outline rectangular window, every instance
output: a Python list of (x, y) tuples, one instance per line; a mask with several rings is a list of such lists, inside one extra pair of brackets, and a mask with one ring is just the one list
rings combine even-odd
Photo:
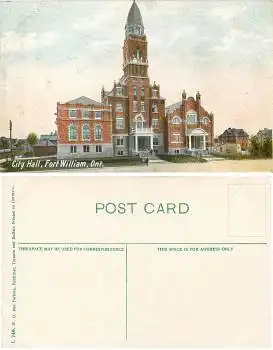
[(83, 152), (88, 153), (86, 152), (90, 152), (90, 146), (88, 145), (83, 145)]
[(101, 111), (96, 111), (95, 114), (95, 120), (101, 120), (102, 119), (102, 115)]
[(179, 154), (179, 150), (175, 150), (174, 152), (175, 154)]
[(157, 105), (153, 104), (152, 107), (152, 113), (158, 113), (158, 110)]
[(137, 101), (133, 101), (133, 112), (138, 112), (137, 105)]
[(118, 150), (118, 155), (121, 156), (125, 153), (123, 152), (125, 151), (121, 150), (119, 152)]
[(116, 139), (116, 145), (119, 146), (123, 146), (124, 144), (124, 139), (121, 137), (120, 137)]
[(96, 145), (96, 153), (101, 153), (102, 151), (102, 146), (100, 145)]
[(123, 112), (123, 105), (121, 103), (117, 103), (116, 106), (116, 112)]
[(152, 128), (158, 128), (159, 127), (159, 123), (158, 119), (152, 119)]
[(157, 90), (154, 90), (153, 88), (152, 93), (152, 97), (157, 97)]
[(143, 86), (141, 89), (141, 97), (144, 97), (145, 95), (145, 90)]
[(154, 146), (158, 146), (159, 145), (159, 141), (158, 137), (154, 137), (153, 140), (153, 144)]
[(69, 118), (77, 118), (77, 110), (75, 109), (70, 109), (69, 108), (68, 113)]
[(144, 102), (141, 102), (141, 112), (144, 112), (145, 110), (145, 106)]
[(77, 146), (70, 146), (70, 153), (76, 153), (77, 151)]
[(82, 118), (85, 119), (89, 119), (90, 117), (90, 111), (88, 110), (83, 109), (82, 112)]
[(174, 134), (172, 138), (173, 139), (173, 143), (180, 143), (180, 135), (178, 134)]
[(121, 118), (116, 118), (116, 129), (124, 129), (124, 119), (123, 117)]

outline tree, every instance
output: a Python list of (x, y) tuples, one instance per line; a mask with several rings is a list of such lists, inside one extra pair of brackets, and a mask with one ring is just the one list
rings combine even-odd
[(261, 152), (263, 156), (264, 157), (268, 158), (272, 158), (272, 142), (271, 138), (268, 137), (264, 139), (262, 144), (261, 147)]
[(32, 131), (29, 135), (28, 134), (27, 141), (30, 146), (34, 146), (37, 142), (37, 138), (38, 139), (36, 134), (33, 132)]
[(1, 137), (0, 140), (0, 148), (3, 149), (9, 149), (9, 140), (5, 137)]
[(251, 155), (255, 158), (260, 156), (261, 154), (261, 145), (257, 137), (256, 136), (252, 136), (254, 137), (251, 137), (250, 142), (250, 151)]

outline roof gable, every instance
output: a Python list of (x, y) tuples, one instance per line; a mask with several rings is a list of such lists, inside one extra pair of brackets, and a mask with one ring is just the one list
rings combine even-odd
[(68, 101), (67, 104), (74, 104), (91, 105), (101, 105), (101, 103), (89, 98), (85, 96), (80, 96), (82, 97), (79, 97), (75, 99)]

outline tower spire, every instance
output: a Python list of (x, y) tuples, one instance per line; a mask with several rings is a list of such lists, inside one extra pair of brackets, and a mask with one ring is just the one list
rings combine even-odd
[(127, 38), (129, 35), (142, 36), (144, 35), (144, 27), (142, 17), (138, 6), (135, 0), (133, 0), (133, 2), (130, 9), (127, 17), (127, 21), (125, 26), (126, 36)]

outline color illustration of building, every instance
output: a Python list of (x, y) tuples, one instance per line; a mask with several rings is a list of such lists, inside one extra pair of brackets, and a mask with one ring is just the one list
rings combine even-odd
[(188, 150), (204, 150), (210, 148), (213, 142), (213, 115), (205, 111), (201, 104), (201, 97), (198, 92), (195, 100), (190, 96), (187, 100), (185, 91), (180, 102), (165, 109), (165, 100), (161, 95), (160, 86), (154, 82), (150, 82), (148, 71), (149, 66), (148, 55), (148, 43), (144, 28), (142, 17), (139, 8), (134, 0), (130, 9), (125, 27), (125, 36), (123, 48), (123, 74), (121, 78), (114, 82), (110, 90), (101, 89), (101, 102), (97, 102), (92, 99), (83, 96), (67, 102), (57, 104), (57, 116), (56, 120), (58, 139), (58, 158), (108, 156), (130, 156), (139, 154), (146, 150), (152, 150), (156, 153), (182, 153)]

